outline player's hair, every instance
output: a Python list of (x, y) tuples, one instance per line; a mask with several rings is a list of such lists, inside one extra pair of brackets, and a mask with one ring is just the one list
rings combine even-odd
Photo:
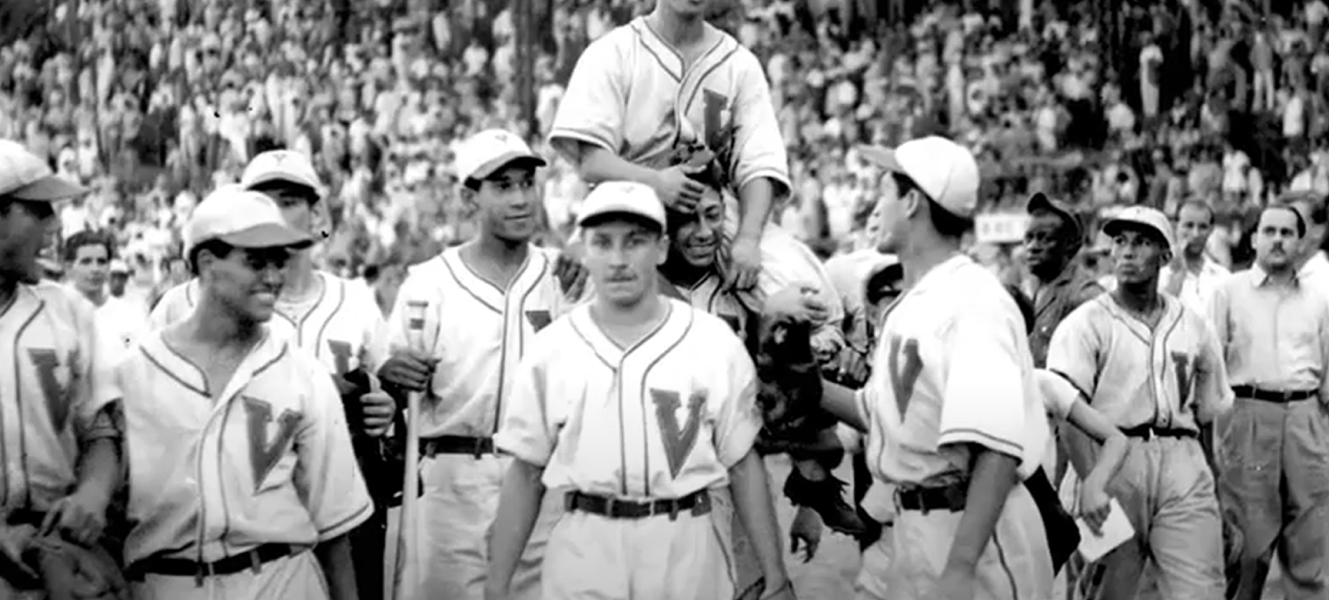
[(234, 247), (221, 240), (215, 239), (210, 239), (199, 244), (190, 251), (189, 255), (185, 257), (190, 273), (196, 277), (200, 275), (198, 267), (197, 259), (200, 253), (206, 251), (218, 258), (223, 259), (227, 258), (234, 249)]
[(85, 246), (102, 246), (106, 251), (108, 261), (115, 258), (115, 244), (113, 238), (107, 233), (99, 231), (85, 230), (72, 235), (63, 245), (63, 259), (67, 262), (73, 262), (77, 257), (78, 251)]
[(958, 239), (974, 228), (974, 219), (962, 217), (947, 210), (932, 198), (908, 176), (901, 173), (892, 172), (891, 175), (894, 180), (897, 190), (897, 195), (902, 198), (910, 191), (915, 190), (926, 199), (931, 222), (937, 233), (946, 238)]
[(1269, 204), (1260, 212), (1261, 216), (1266, 212), (1273, 210), (1284, 210), (1293, 214), (1296, 220), (1298, 237), (1303, 239), (1307, 232), (1307, 224), (1303, 216), (1301, 211), (1296, 208), (1292, 203), (1284, 202)]
[(1177, 211), (1173, 218), (1178, 221), (1182, 210), (1188, 207), (1192, 207), (1200, 209), (1206, 212), (1209, 217), (1208, 223), (1211, 227), (1217, 225), (1217, 214), (1213, 207), (1206, 202), (1196, 199), (1192, 199), (1186, 201), (1178, 207)]
[(270, 180), (251, 187), (252, 191), (268, 194), (281, 194), (295, 196), (300, 198), (311, 205), (319, 202), (320, 198), (317, 190), (304, 184), (286, 180)]

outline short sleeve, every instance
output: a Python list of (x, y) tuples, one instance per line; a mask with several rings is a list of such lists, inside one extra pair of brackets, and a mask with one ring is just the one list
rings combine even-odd
[(326, 368), (311, 358), (303, 363), (301, 370), (308, 381), (304, 418), (296, 438), (298, 461), (294, 481), (317, 529), (320, 542), (344, 535), (369, 518), (373, 511), (373, 504), (354, 454), (348, 426), (340, 397)]
[(1047, 355), (1046, 368), (1064, 377), (1091, 399), (1097, 388), (1098, 364), (1098, 345), (1097, 334), (1089, 317), (1093, 304), (1083, 305), (1074, 311), (1057, 326), (1050, 341)]
[(733, 393), (721, 399), (714, 432), (717, 458), (726, 468), (734, 466), (750, 451), (763, 425), (762, 417), (756, 403), (757, 391), (757, 380), (754, 363), (736, 336), (729, 335), (724, 338), (723, 346), (728, 356), (726, 373), (729, 379), (728, 386)]
[(368, 287), (357, 287), (353, 293), (356, 299), (354, 304), (356, 308), (354, 313), (356, 320), (364, 326), (364, 337), (362, 341), (363, 355), (360, 362), (369, 372), (374, 373), (386, 362), (389, 354), (388, 328), (386, 320), (374, 299)]
[(617, 31), (598, 39), (585, 49), (578, 59), (556, 114), (549, 136), (549, 144), (574, 164), (580, 164), (581, 157), (578, 144), (585, 143), (618, 154), (623, 142), (624, 115), (627, 95), (624, 79), (628, 76), (627, 67), (616, 42), (623, 32)]
[(751, 52), (741, 48), (735, 58), (740, 75), (739, 95), (735, 103), (734, 115), (736, 128), (734, 144), (734, 163), (730, 169), (735, 193), (752, 180), (763, 177), (770, 178), (775, 188), (776, 199), (786, 196), (791, 189), (788, 171), (788, 157), (771, 97), (770, 88), (759, 62)]
[(514, 375), (513, 384), (498, 432), (494, 435), (494, 443), (497, 448), (514, 456), (524, 462), (541, 467), (546, 466), (553, 454), (556, 440), (554, 431), (549, 422), (547, 363), (538, 349), (533, 349), (521, 359)]
[(1048, 413), (1057, 419), (1063, 421), (1067, 419), (1080, 395), (1079, 391), (1070, 381), (1054, 372), (1046, 369), (1035, 369), (1035, 379), (1043, 404)]
[(79, 355), (84, 358), (77, 366), (79, 370), (73, 398), (78, 433), (81, 440), (86, 441), (94, 439), (120, 437), (121, 427), (116, 408), (122, 397), (115, 379), (114, 364), (117, 355), (114, 337), (98, 325), (92, 306), (79, 298), (71, 307), (78, 337)]
[(996, 312), (977, 306), (966, 307), (955, 319), (944, 333), (945, 365), (941, 383), (943, 397), (939, 427), (938, 445), (976, 444), (1023, 461), (1025, 457), (1024, 441), (1026, 437), (1026, 401), (1030, 396), (1025, 384), (1028, 365), (1021, 360), (1019, 345), (1024, 326), (1016, 324), (1015, 306), (1008, 311)]

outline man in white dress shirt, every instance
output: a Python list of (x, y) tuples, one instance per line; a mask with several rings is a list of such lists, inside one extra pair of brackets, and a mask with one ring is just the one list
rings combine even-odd
[(1205, 250), (1215, 223), (1215, 214), (1212, 208), (1202, 201), (1192, 200), (1183, 204), (1176, 215), (1175, 232), (1178, 247), (1174, 251), (1174, 260), (1161, 268), (1159, 280), (1159, 290), (1175, 297), (1200, 314), (1206, 314), (1210, 298), (1218, 285), (1229, 274), (1228, 270), (1206, 255)]

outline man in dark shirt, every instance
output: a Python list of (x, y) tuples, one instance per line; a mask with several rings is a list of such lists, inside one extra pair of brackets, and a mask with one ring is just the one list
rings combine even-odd
[(1083, 230), (1077, 217), (1064, 204), (1038, 192), (1032, 196), (1027, 206), (1030, 222), (1025, 234), (1024, 247), (1028, 273), (1021, 290), (1033, 301), (1035, 308), (1035, 326), (1029, 340), (1036, 367), (1044, 368), (1048, 344), (1057, 325), (1078, 306), (1103, 291), (1092, 275), (1084, 270), (1075, 259), (1083, 243)]

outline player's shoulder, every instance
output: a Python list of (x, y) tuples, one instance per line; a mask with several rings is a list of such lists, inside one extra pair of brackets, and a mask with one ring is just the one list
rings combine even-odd
[(649, 34), (644, 30), (645, 26), (643, 19), (638, 18), (619, 26), (615, 27), (587, 45), (579, 59), (589, 56), (596, 57), (603, 57), (607, 55), (616, 55), (625, 51), (635, 45), (640, 43), (641, 37)]
[(71, 287), (46, 280), (33, 284), (23, 284), (21, 289), (25, 290), (36, 301), (42, 305), (44, 309), (67, 320), (91, 322), (97, 308), (94, 304)]
[(167, 305), (174, 305), (193, 306), (198, 297), (198, 282), (197, 278), (191, 278), (185, 282), (175, 285), (162, 294), (158, 301), (158, 304)]
[(457, 251), (456, 247), (447, 249), (442, 253), (408, 267), (406, 274), (401, 286), (401, 292), (419, 289), (423, 287), (434, 287), (448, 276), (448, 266), (445, 261), (446, 256)]

